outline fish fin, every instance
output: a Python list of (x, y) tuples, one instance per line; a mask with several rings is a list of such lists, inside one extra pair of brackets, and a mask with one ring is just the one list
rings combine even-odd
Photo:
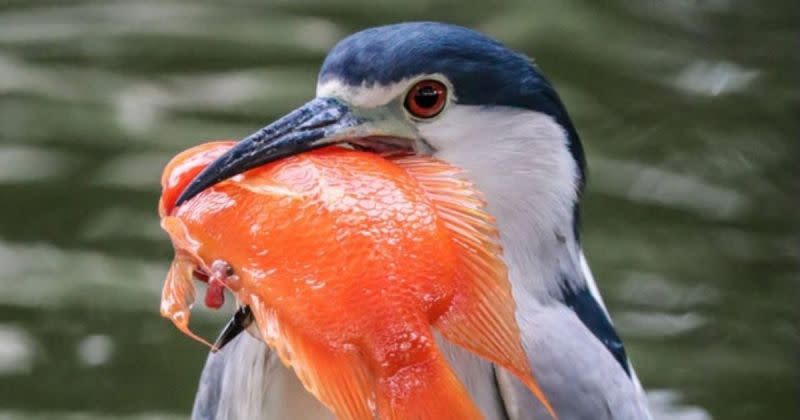
[(447, 419), (476, 420), (484, 418), (466, 390), (438, 349), (434, 349), (433, 358), (426, 363), (407, 366), (401, 369), (388, 378), (378, 379), (378, 412), (380, 420), (395, 420), (418, 419), (430, 420)]
[(170, 267), (166, 277), (162, 291), (162, 296), (160, 310), (162, 316), (171, 320), (175, 327), (191, 338), (210, 347), (213, 347), (211, 343), (192, 332), (189, 327), (191, 311), (191, 307), (195, 300), (196, 291), (193, 283), (192, 285), (192, 272), (194, 265), (190, 260), (180, 256), (176, 256)]
[(176, 328), (191, 338), (213, 348), (209, 342), (191, 331), (189, 327), (191, 311), (191, 307), (195, 301), (196, 293), (192, 272), (198, 259), (193, 253), (197, 245), (192, 243), (185, 226), (179, 218), (170, 216), (162, 219), (162, 228), (169, 233), (175, 244), (176, 254), (168, 272), (163, 285), (160, 312), (163, 317), (170, 319)]
[(508, 276), (508, 270), (502, 258), (502, 250), (494, 219), (485, 209), (486, 203), (481, 193), (466, 179), (462, 170), (430, 157), (412, 156), (393, 159), (395, 163), (402, 167), (419, 182), (436, 207), (439, 218), (451, 232), (459, 263), (456, 276), (459, 286), (451, 307), (433, 324), (447, 339), (507, 369), (520, 379), (546, 408), (553, 418), (558, 418), (535, 380), (522, 344), (520, 331), (515, 317), (515, 305)]
[(269, 308), (254, 295), (250, 300), (250, 305), (258, 326), (259, 333), (267, 344), (276, 351), (284, 364), (293, 368), (304, 387), (335, 414), (338, 419), (349, 420), (371, 419), (375, 417), (376, 404), (373, 389), (373, 379), (359, 353), (355, 351), (332, 351), (327, 347), (305, 338), (282, 325), (275, 310)]

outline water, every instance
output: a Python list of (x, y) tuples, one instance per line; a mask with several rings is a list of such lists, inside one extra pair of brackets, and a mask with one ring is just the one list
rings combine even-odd
[[(661, 418), (714, 419), (797, 418), (798, 290), (796, 229), (798, 101), (797, 21), (800, 16), (796, 0), (772, 1), (770, 7), (753, 0), (577, 2), (482, 2), (409, 0), (398, 4), (374, 2), (279, 1), (264, 7), (257, 2), (163, 1), (73, 2), (6, 0), (0, 6), (0, 325), (0, 418), (106, 419), (185, 418), (206, 352), (157, 315), (159, 291), (172, 252), (155, 214), (160, 170), (172, 154), (204, 139), (241, 137), (312, 96), (316, 70), (326, 50), (340, 37), (363, 26), (413, 19), (446, 20), (479, 28), (534, 56), (560, 90), (585, 141), (591, 170), (589, 192), (585, 200), (584, 246), (624, 340)], [(222, 322), (220, 314), (197, 317), (198, 330), (211, 337)]]

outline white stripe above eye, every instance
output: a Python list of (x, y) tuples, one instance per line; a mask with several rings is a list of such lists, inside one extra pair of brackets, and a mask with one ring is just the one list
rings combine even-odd
[(317, 84), (316, 97), (334, 97), (339, 98), (352, 105), (365, 108), (372, 108), (385, 105), (405, 92), (415, 80), (436, 79), (450, 86), (449, 82), (442, 74), (424, 74), (410, 78), (406, 78), (394, 83), (387, 85), (382, 85), (375, 83), (367, 85), (365, 82), (360, 85), (350, 85), (338, 79), (330, 79)]
[(349, 85), (337, 79), (331, 79), (317, 85), (317, 97), (334, 97), (339, 98), (354, 106), (369, 108), (381, 106), (386, 104), (405, 91), (409, 82), (408, 78), (389, 85), (380, 85), (376, 84), (368, 85), (365, 83), (361, 85)]

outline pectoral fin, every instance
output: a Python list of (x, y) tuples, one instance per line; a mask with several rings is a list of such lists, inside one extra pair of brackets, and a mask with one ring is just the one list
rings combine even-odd
[(451, 232), (459, 261), (457, 276), (458, 288), (452, 307), (433, 324), (449, 340), (507, 369), (523, 382), (547, 409), (554, 418), (558, 418), (535, 380), (522, 344), (520, 332), (515, 317), (515, 303), (512, 293), (507, 268), (501, 256), (502, 250), (494, 220), (485, 210), (486, 204), (482, 196), (458, 169), (429, 158), (413, 156), (393, 160), (420, 182), (437, 209), (437, 214)]

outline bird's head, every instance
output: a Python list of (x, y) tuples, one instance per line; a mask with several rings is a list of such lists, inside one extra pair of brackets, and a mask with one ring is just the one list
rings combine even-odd
[(465, 169), (473, 182), (483, 190), (498, 221), (505, 241), (525, 243), (518, 259), (537, 250), (533, 235), (572, 239), (576, 237), (577, 204), (584, 177), (584, 158), (579, 138), (556, 92), (529, 58), (476, 31), (452, 25), (430, 22), (398, 24), (368, 29), (354, 34), (341, 41), (330, 51), (319, 73), (316, 98), (246, 138), (200, 173), (181, 195), (178, 204), (216, 183), (254, 167), (288, 156), (331, 144), (340, 144), (368, 150), (431, 154)]
[[(431, 22), (419, 22), (376, 27), (356, 33), (339, 42), (329, 53), (319, 73), (316, 98), (246, 138), (198, 177), (184, 192), (178, 203), (183, 202), (213, 184), (249, 169), (280, 158), (330, 144), (346, 144), (374, 151), (396, 150), (418, 153), (431, 153), (446, 158), (472, 155), (474, 159), (483, 159), (502, 165), (502, 154), (514, 154), (524, 160), (526, 153), (537, 153), (536, 145), (526, 144), (524, 138), (548, 136), (554, 145), (563, 146), (573, 160), (573, 177), (579, 186), (583, 178), (584, 160), (580, 142), (569, 118), (554, 89), (527, 57), (511, 50), (481, 33), (457, 26)], [(519, 144), (496, 144), (495, 139), (514, 136)], [(526, 129), (539, 131), (525, 133)]]

